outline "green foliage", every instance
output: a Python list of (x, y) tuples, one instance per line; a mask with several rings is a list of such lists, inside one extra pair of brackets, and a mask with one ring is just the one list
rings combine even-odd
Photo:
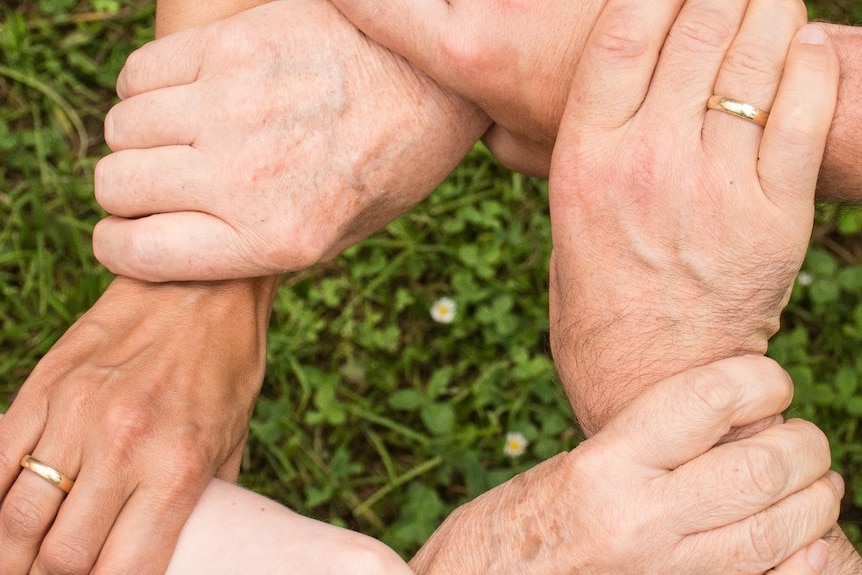
[[(546, 456), (574, 446), (574, 432), (547, 353), (547, 263), (550, 245), (546, 185), (498, 169), (483, 148), (478, 148), (431, 199), (381, 233), (355, 247), (324, 269), (315, 270), (279, 293), (271, 337), (268, 381), (259, 413), (282, 413), (291, 430), (272, 425), (253, 427), (250, 453), (277, 463), (262, 484), (259, 474), (251, 484), (303, 511), (325, 517), (338, 516), (348, 524), (373, 533), (376, 525), (387, 527), (376, 533), (401, 550), (413, 550), (452, 508)], [(304, 453), (316, 452), (323, 482), (308, 481), (309, 475), (296, 469), (296, 457), (283, 453), (292, 438)], [(522, 431), (538, 447), (515, 462), (502, 454), (504, 435), (511, 430)], [(331, 471), (332, 456), (345, 451), (364, 461), (365, 475), (341, 476)], [(436, 324), (428, 312), (432, 303), (443, 295), (457, 301), (457, 317), (452, 324)], [(417, 505), (412, 496), (432, 503)], [(318, 438), (313, 449), (308, 438)]]
[[(300, 512), (379, 536), (406, 555), (412, 552), (454, 507), (561, 450), (576, 446), (578, 438), (547, 352), (547, 266), (550, 242), (546, 184), (501, 170), (480, 145), (427, 202), (329, 265), (292, 277), (278, 295), (270, 336), (267, 379), (252, 424), (242, 476), (243, 483), (282, 501)], [(126, 0), (14, 0), (0, 7), (0, 355), (0, 404), (5, 407), (37, 361), (63, 331), (102, 292), (108, 276), (93, 259), (89, 245), (91, 229), (101, 215), (92, 198), (92, 168), (104, 150), (101, 122), (113, 100), (113, 84), (126, 55), (149, 38), (152, 28), (152, 3)], [(848, 480), (847, 516), (858, 521), (862, 500), (862, 445), (859, 436), (862, 360), (862, 249), (856, 236), (862, 228), (862, 211), (823, 207), (813, 248), (804, 266), (811, 284), (796, 285), (783, 328), (769, 351), (794, 374), (798, 393), (790, 414), (814, 419), (832, 439), (835, 466)], [(813, 16), (862, 22), (862, 7), (855, 1), (809, 3)], [(450, 324), (436, 324), (429, 315), (430, 304), (444, 295), (458, 302), (457, 318)], [(506, 432), (519, 431), (531, 442), (526, 454), (513, 460), (502, 452)]]
[(789, 412), (791, 416), (812, 420), (820, 426), (830, 438), (833, 455), (833, 464), (847, 479), (848, 488), (846, 518), (856, 522), (862, 519), (862, 483), (858, 480), (862, 474), (862, 446), (859, 442), (860, 421), (862, 417), (862, 335), (862, 262), (859, 230), (860, 208), (830, 205), (819, 208), (815, 237), (819, 239), (809, 251), (785, 314), (782, 331), (772, 341), (769, 354), (782, 364), (794, 379), (796, 391), (794, 403)]

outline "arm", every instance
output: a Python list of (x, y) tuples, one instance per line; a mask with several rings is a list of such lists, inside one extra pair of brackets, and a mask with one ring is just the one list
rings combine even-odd
[[(825, 514), (821, 495), (836, 503), (844, 492), (838, 475), (829, 473), (806, 488), (788, 487), (787, 480), (800, 486), (829, 467), (826, 440), (811, 424), (799, 420), (776, 425), (747, 439), (712, 447), (733, 426), (746, 425), (780, 412), (792, 394), (792, 385), (782, 369), (766, 358), (749, 356), (720, 362), (666, 379), (640, 396), (603, 429), (570, 453), (560, 454), (492, 490), (455, 511), (409, 563), (417, 574), (558, 573), (646, 573), (761, 574), (797, 549), (804, 548), (775, 572), (802, 574), (816, 572), (815, 566), (803, 560), (805, 544), (824, 533), (837, 510)], [(814, 466), (810, 449), (819, 444), (826, 459)], [(784, 498), (785, 488), (796, 495)], [(748, 384), (754, 378), (761, 386)]]
[(396, 55), (368, 40), (327, 1), (297, 0), (258, 7), (222, 22), (173, 35), (143, 47), (130, 56), (118, 81), (118, 92), (124, 99), (106, 117), (106, 139), (114, 152), (96, 167), (95, 188), (98, 202), (115, 216), (99, 222), (94, 232), (94, 252), (111, 271), (152, 281), (250, 277), (301, 269), (332, 257), (400, 215), (429, 194), (443, 180), (486, 129), (490, 121), (470, 103), (443, 90)]
[(413, 572), (396, 553), (379, 541), (358, 533), (299, 515), (271, 500), (235, 485), (213, 480), (205, 491), (184, 528), (166, 575), (228, 575), (242, 573), (265, 575), (285, 573), (300, 573), (308, 575), (325, 575), (335, 573), (353, 573), (363, 575), (408, 575)]
[[(81, 317), (45, 356), (22, 387), (7, 416), (0, 423), (0, 431), (6, 439), (0, 447), (0, 497), (0, 552), (4, 573), (36, 571), (87, 573), (94, 568), (114, 572), (159, 573), (164, 569), (180, 531), (198, 496), (213, 476), (235, 480), (251, 412), (263, 377), (266, 330), (277, 277), (212, 284), (176, 284), (152, 286), (119, 276), (88, 313)], [(70, 495), (62, 502), (62, 493), (20, 468), (17, 460), (30, 452), (78, 480)], [(178, 19), (160, 16), (162, 30), (182, 24)]]
[[(813, 218), (814, 190), (838, 89), (838, 61), (820, 28), (812, 26), (795, 36), (805, 12), (775, 14), (761, 2), (752, 2), (737, 37), (708, 32), (735, 28), (714, 14), (684, 7), (660, 55), (647, 51), (657, 64), (655, 75), (639, 79), (631, 71), (641, 65), (651, 68), (649, 59), (609, 48), (620, 45), (600, 36), (613, 30), (608, 19), (599, 22), (578, 70), (552, 165), (551, 197), (555, 250), (552, 278), (552, 344), (561, 374), (587, 433), (601, 429), (618, 410), (656, 380), (690, 366), (741, 353), (764, 353), (805, 252)], [(773, 111), (764, 130), (727, 114), (703, 110), (703, 101), (716, 91)], [(832, 562), (829, 572), (856, 572), (860, 559), (844, 539), (834, 547), (855, 557), (851, 563)], [(768, 36), (753, 33), (764, 26), (772, 28)], [(673, 123), (662, 111), (674, 109)], [(600, 116), (593, 102), (602, 102)]]
[[(89, 573), (93, 568), (113, 572), (159, 573), (167, 563), (178, 534), (201, 492), (213, 476), (234, 480), (238, 471), (250, 416), (263, 377), (266, 330), (275, 281), (253, 280), (206, 285), (184, 284), (149, 285), (118, 277), (90, 310), (77, 321), (35, 367), (0, 424), (0, 487), (4, 501), (0, 510), (0, 552), (4, 573), (49, 572)], [(21, 470), (18, 461), (28, 453), (77, 480), (68, 497), (31, 473)]]
[[(396, 0), (382, 4), (374, 0), (332, 0), (353, 22), (372, 38), (410, 60), (443, 86), (478, 104), (496, 123), (483, 138), (497, 157), (510, 168), (544, 176), (548, 175), (553, 145), (564, 109), (571, 80), (587, 39), (605, 2), (586, 0), (569, 2), (541, 1), (516, 3), (493, 0), (462, 2)], [(828, 29), (842, 63), (842, 76), (839, 104), (824, 161), (819, 193), (824, 198), (862, 201), (862, 172), (859, 168), (859, 150), (862, 145), (862, 117), (858, 105), (862, 98), (862, 29), (832, 25)]]
[(836, 25), (824, 25), (834, 42), (840, 61), (842, 74), (837, 109), (828, 141), (820, 178), (818, 182), (818, 195), (826, 199), (844, 200), (854, 202), (862, 202), (862, 170), (860, 161), (862, 144), (862, 114), (859, 107), (862, 102), (862, 27), (852, 27)]

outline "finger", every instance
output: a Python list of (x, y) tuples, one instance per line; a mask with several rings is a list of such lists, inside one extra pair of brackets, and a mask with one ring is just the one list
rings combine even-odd
[[(178, 212), (155, 215), (135, 220), (110, 217), (99, 222), (94, 230), (93, 245), (95, 257), (113, 273), (151, 282), (227, 279), (261, 276), (258, 271), (266, 262), (254, 261), (256, 268), (245, 262), (261, 260), (247, 253), (244, 241), (230, 225), (212, 215), (198, 212)], [(266, 270), (273, 274), (283, 270)]]
[[(211, 478), (207, 478), (203, 483), (186, 490), (172, 489), (166, 486), (156, 486), (151, 489), (138, 489), (129, 500), (113, 527), (96, 564), (95, 572), (114, 573), (127, 573), (131, 566), (146, 566), (146, 571), (134, 571), (142, 575), (159, 575), (165, 572), (183, 526)], [(179, 479), (177, 484), (186, 484)]]
[[(3, 560), (4, 569), (8, 569), (8, 573), (28, 573), (38, 553), (44, 537), (49, 530), (66, 495), (64, 491), (33, 470), (23, 468), (17, 479), (6, 495), (0, 508), (0, 556)], [(44, 465), (71, 478), (77, 475), (77, 467), (70, 453), (64, 452), (48, 442), (42, 440), (31, 455)]]
[(105, 140), (111, 150), (115, 151), (133, 148), (151, 148), (159, 146), (180, 145), (193, 145), (198, 135), (200, 125), (206, 121), (201, 119), (207, 107), (200, 99), (200, 91), (191, 86), (184, 85), (145, 92), (119, 102), (107, 114), (105, 120)]
[(20, 465), (21, 457), (34, 452), (44, 428), (44, 418), (47, 413), (47, 407), (31, 400), (22, 391), (0, 422), (0, 437), (5, 438), (0, 444), (0, 474), (2, 489), (0, 494), (0, 554), (4, 566), (9, 565), (10, 573), (26, 573), (42, 538), (53, 518), (64, 494), (58, 489), (38, 477), (25, 478), (35, 484), (30, 491), (30, 498), (20, 496), (24, 483), (18, 481), (24, 471)]
[(127, 59), (118, 77), (117, 84), (117, 94), (123, 100), (149, 91), (192, 83), (199, 77), (210, 33), (218, 33), (211, 27), (203, 27), (175, 33), (147, 44), (131, 53)]
[(712, 93), (719, 70), (743, 20), (749, 0), (689, 0), (684, 6), (672, 27), (662, 50), (652, 87), (644, 107), (654, 107), (662, 114), (672, 113), (672, 122), (678, 123), (690, 118), (692, 125), (696, 125), (698, 138), (702, 124), (705, 102)]
[(830, 472), (807, 488), (792, 495), (759, 513), (726, 527), (689, 536), (682, 541), (680, 551), (684, 554), (703, 558), (704, 564), (715, 566), (715, 572), (762, 573), (779, 564), (798, 550), (822, 537), (836, 522), (839, 514), (840, 500), (844, 491), (843, 482), (837, 474)]
[(782, 81), (762, 138), (758, 171), (764, 193), (777, 205), (812, 205), (817, 176), (836, 103), (839, 77), (839, 64), (832, 45), (823, 28), (815, 24), (809, 24), (802, 28), (791, 45)]
[(669, 493), (688, 493), (675, 510), (679, 515), (674, 523), (683, 534), (697, 533), (728, 525), (761, 511), (790, 495), (807, 487), (827, 472), (831, 462), (829, 445), (825, 435), (814, 425), (804, 420), (791, 420), (784, 424), (771, 427), (750, 438), (724, 444), (681, 466), (661, 479)]
[(395, 0), (384, 2), (373, 0), (336, 0), (332, 3), (358, 28), (375, 41), (405, 58), (437, 81), (449, 85), (454, 78), (452, 61), (441, 47), (446, 45), (447, 28), (453, 19), (454, 6), (444, 0)]
[(602, 434), (611, 448), (622, 452), (620, 456), (653, 468), (671, 470), (704, 453), (712, 447), (734, 427), (746, 425), (781, 412), (788, 406), (792, 397), (792, 382), (784, 370), (773, 361), (761, 356), (745, 356), (724, 360), (687, 371), (662, 381), (642, 394), (606, 427)]
[(213, 209), (212, 190), (207, 184), (211, 182), (211, 171), (202, 161), (201, 151), (188, 146), (166, 146), (143, 150), (131, 149), (113, 153), (101, 159), (96, 166), (94, 176), (95, 197), (100, 206), (110, 214), (125, 218), (134, 218), (162, 213), (188, 211), (205, 211)]
[(825, 567), (829, 557), (829, 546), (825, 541), (821, 539), (796, 552), (779, 565), (767, 572), (767, 575), (819, 575)]
[(614, 129), (626, 123), (641, 106), (647, 93), (662, 46), (680, 7), (681, 0), (609, 0), (588, 39), (576, 70), (563, 125), (604, 129)]
[(122, 478), (117, 476), (116, 468), (94, 466), (90, 467), (85, 466), (77, 478), (75, 487), (63, 503), (35, 558), (32, 571), (34, 575), (45, 573), (87, 573), (91, 572), (116, 519), (130, 495), (132, 490)]
[(0, 420), (0, 435), (3, 439), (0, 443), (0, 502), (4, 499), (7, 493), (22, 471), (20, 464), (22, 456), (32, 453), (44, 431), (45, 419), (48, 411), (47, 407), (43, 402), (31, 400), (23, 388), (4, 416)]
[[(784, 68), (790, 45), (795, 34), (807, 20), (807, 13), (802, 0), (752, 0), (741, 28), (722, 65), (714, 86), (714, 93), (719, 96), (731, 98), (767, 111), (772, 108)], [(706, 112), (703, 130), (704, 142), (747, 162), (756, 157), (763, 131), (762, 127), (721, 111), (711, 110)]]

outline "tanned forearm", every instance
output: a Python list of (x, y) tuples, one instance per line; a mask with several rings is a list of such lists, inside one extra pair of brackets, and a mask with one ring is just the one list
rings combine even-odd
[(862, 202), (862, 135), (862, 112), (859, 107), (862, 102), (862, 27), (853, 27), (830, 24), (825, 25), (836, 47), (841, 63), (841, 79), (838, 105), (829, 137), (818, 187), (818, 195), (826, 199)]

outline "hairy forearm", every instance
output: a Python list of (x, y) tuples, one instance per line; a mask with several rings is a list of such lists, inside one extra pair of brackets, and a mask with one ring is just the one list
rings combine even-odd
[(822, 198), (852, 201), (862, 201), (862, 161), (862, 113), (859, 108), (862, 103), (862, 27), (841, 26), (832, 24), (826, 27), (835, 45), (841, 61), (841, 80), (838, 105), (829, 137), (818, 187), (818, 193)]

